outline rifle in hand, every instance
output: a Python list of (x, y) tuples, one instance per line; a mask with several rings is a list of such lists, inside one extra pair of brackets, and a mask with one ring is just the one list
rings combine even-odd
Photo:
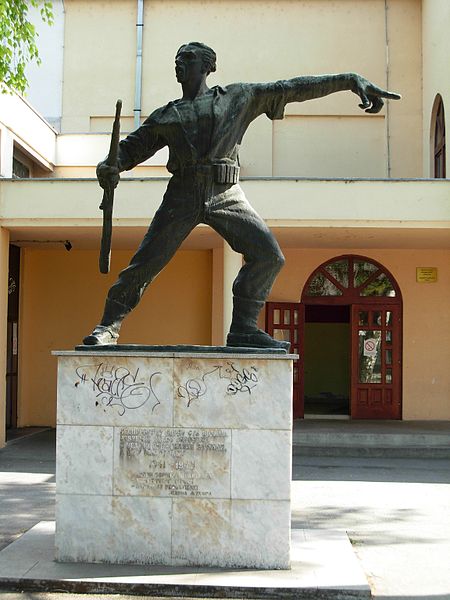
[[(114, 187), (111, 185), (104, 188), (103, 196), (101, 204), (99, 208), (103, 211), (103, 225), (99, 261), (99, 268), (101, 273), (108, 275), (110, 263), (111, 242), (112, 232), (112, 221), (114, 194)], [(116, 104), (116, 109), (111, 138), (109, 153), (105, 162), (108, 166), (117, 167), (118, 159), (118, 148), (120, 132), (120, 116), (122, 105), (122, 101), (118, 100)]]

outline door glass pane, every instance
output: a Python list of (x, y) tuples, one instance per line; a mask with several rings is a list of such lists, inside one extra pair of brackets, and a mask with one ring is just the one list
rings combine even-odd
[(384, 296), (395, 297), (395, 291), (391, 282), (383, 272), (364, 288), (361, 290), (360, 295), (365, 297), (372, 296)]
[(325, 275), (319, 272), (315, 276), (309, 285), (307, 291), (307, 295), (312, 296), (341, 296), (342, 292), (328, 279), (325, 276)]
[(381, 326), (382, 322), (382, 312), (380, 311), (373, 311), (372, 314), (372, 324), (375, 325)]
[(387, 384), (391, 384), (392, 382), (392, 369), (386, 369), (386, 371), (385, 380)]
[(280, 309), (274, 309), (273, 314), (273, 323), (278, 325), (279, 323), (280, 325)]
[(359, 311), (359, 315), (358, 320), (359, 325), (369, 325), (369, 315), (368, 311)]
[(392, 344), (392, 332), (393, 331), (389, 330), (385, 332), (385, 337), (386, 343), (391, 344)]
[(392, 363), (392, 349), (386, 349), (385, 354), (386, 352), (385, 359), (387, 365), (391, 365)]
[(359, 352), (358, 377), (359, 383), (381, 383), (381, 331), (369, 330), (359, 330)]
[(348, 260), (340, 260), (329, 264), (324, 267), (326, 271), (332, 275), (339, 283), (345, 287), (348, 287)]
[(297, 325), (298, 325), (298, 312), (299, 312), (296, 308), (294, 311), (294, 324)]
[(285, 325), (289, 325), (290, 323), (290, 310), (287, 309), (283, 311), (284, 313), (284, 323)]
[(377, 266), (367, 261), (355, 260), (354, 263), (354, 274), (353, 281), (354, 287), (358, 287), (364, 283), (374, 272), (378, 270)]
[(294, 383), (298, 383), (299, 379), (298, 375), (299, 371), (297, 367), (294, 367), (293, 372), (293, 379)]
[(298, 330), (296, 329), (294, 329), (293, 335), (294, 341), (294, 343), (298, 343)]
[(274, 329), (273, 332), (273, 338), (277, 340), (290, 342), (290, 330), (288, 329)]
[(386, 311), (386, 315), (385, 320), (386, 326), (392, 326), (392, 312), (390, 311)]

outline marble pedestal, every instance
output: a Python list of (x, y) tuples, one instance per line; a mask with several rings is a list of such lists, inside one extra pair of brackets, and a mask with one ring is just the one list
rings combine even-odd
[(292, 355), (215, 354), (155, 352), (68, 351), (55, 353), (58, 358), (56, 555), (57, 561), (161, 564), (168, 566), (194, 565), (226, 567), (289, 568), (290, 550), (290, 501), (292, 406)]

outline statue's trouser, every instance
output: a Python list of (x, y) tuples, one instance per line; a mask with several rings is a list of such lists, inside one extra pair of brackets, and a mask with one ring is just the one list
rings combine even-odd
[(239, 185), (213, 183), (209, 172), (196, 169), (195, 176), (172, 177), (162, 203), (156, 214), (141, 244), (128, 267), (121, 272), (117, 281), (109, 291), (101, 324), (110, 328), (118, 333), (122, 320), (138, 303), (145, 289), (170, 260), (183, 241), (198, 223), (208, 224), (222, 236), (235, 251), (243, 255), (245, 263), (240, 270), (233, 285), (234, 304), (231, 331), (237, 332), (256, 329), (257, 317), (269, 293), (275, 278), (284, 263), (284, 258), (275, 238), (267, 226), (247, 201)]

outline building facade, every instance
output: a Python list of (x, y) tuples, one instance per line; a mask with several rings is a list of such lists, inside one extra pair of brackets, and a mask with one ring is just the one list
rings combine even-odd
[[(237, 2), (233, 0), (122, 0), (118, 2), (66, 0), (55, 3), (55, 27), (39, 29), (44, 66), (29, 71), (31, 85), (27, 101), (15, 95), (0, 95), (0, 270), (3, 290), (0, 302), (1, 365), (5, 365), (6, 383), (0, 388), (0, 444), (6, 427), (56, 424), (56, 362), (50, 351), (75, 347), (99, 320), (107, 290), (139, 244), (163, 196), (168, 178), (166, 149), (123, 176), (116, 191), (111, 272), (105, 276), (98, 273), (98, 250), (101, 233), (100, 190), (95, 179), (95, 164), (107, 154), (116, 99), (123, 99), (121, 126), (124, 136), (156, 108), (181, 95), (174, 74), (174, 53), (183, 42), (201, 40), (216, 49), (218, 70), (207, 79), (210, 85), (244, 81), (273, 81), (302, 75), (356, 71), (383, 87), (403, 94), (401, 102), (389, 102), (377, 116), (359, 110), (359, 98), (348, 92), (287, 106), (285, 118), (276, 122), (260, 116), (246, 133), (241, 150), (241, 181), (248, 199), (274, 232), (287, 260), (273, 288), (260, 324), (279, 338), (290, 339), (300, 355), (294, 379), (294, 415), (370, 418), (450, 420), (450, 186), (446, 176), (445, 125), (450, 104), (449, 43), (450, 7), (446, 0), (290, 0)], [(199, 225), (148, 291), (137, 309), (124, 321), (122, 343), (173, 344), (222, 344), (230, 321), (232, 281), (242, 261), (212, 229)]]

